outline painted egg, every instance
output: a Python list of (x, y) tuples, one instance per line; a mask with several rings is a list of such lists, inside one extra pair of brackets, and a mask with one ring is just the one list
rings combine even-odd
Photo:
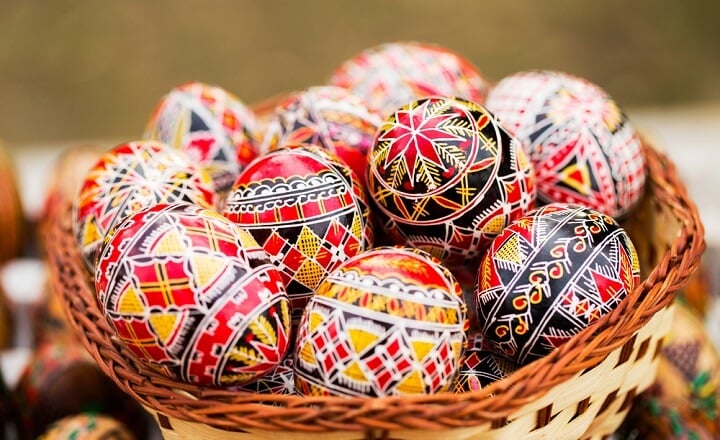
[(511, 224), (494, 240), (480, 263), (476, 296), (477, 315), (481, 331), (490, 344), (520, 365), (526, 364), (551, 352), (584, 328), (615, 308), (639, 282), (639, 261), (634, 246), (626, 232), (610, 216), (578, 205), (550, 204), (530, 213)]
[(189, 82), (174, 88), (159, 101), (147, 124), (144, 138), (156, 139), (185, 151), (195, 163), (200, 164), (212, 178), (215, 190), (223, 192), (230, 188), (238, 174), (257, 154), (257, 144), (253, 134), (256, 123), (256, 116), (241, 100), (222, 88), (198, 82)]
[(122, 423), (110, 417), (92, 412), (87, 412), (69, 416), (57, 421), (43, 434), (37, 440), (101, 440), (105, 439), (122, 440), (135, 440), (136, 438)]
[(4, 263), (12, 259), (20, 256), (24, 243), (24, 212), (17, 178), (13, 164), (2, 143), (0, 141), (0, 231), (2, 231), (3, 238), (0, 242), (0, 264)]
[(533, 206), (535, 198), (534, 176), (531, 164), (515, 139), (509, 135), (483, 107), (461, 99), (433, 97), (419, 100), (398, 109), (379, 130), (369, 157), (368, 188), (377, 208), (375, 212), (394, 244), (404, 244), (425, 250), (452, 267), (476, 261), (493, 238), (510, 222), (523, 215)]
[(295, 384), (294, 386), (293, 356), (290, 352), (282, 362), (277, 365), (273, 370), (264, 376), (257, 380), (238, 387), (236, 390), (262, 394), (294, 394)]
[(303, 143), (321, 146), (334, 153), (353, 169), (364, 183), (367, 164), (367, 155), (382, 119), (378, 113), (370, 111), (364, 102), (344, 88), (329, 86), (311, 88), (301, 93), (292, 95), (277, 107), (269, 123), (264, 137), (262, 151), (266, 151), (292, 144)]
[(584, 79), (564, 73), (548, 71), (529, 71), (515, 74), (502, 79), (489, 93), (486, 105), (509, 131), (522, 143), (535, 167), (539, 200), (547, 203), (552, 202), (578, 203), (617, 218), (629, 212), (640, 199), (646, 178), (645, 161), (641, 142), (634, 128), (613, 99), (598, 86)]
[(443, 47), (415, 42), (391, 42), (368, 48), (345, 62), (335, 70), (330, 79), (329, 84), (346, 88), (364, 100), (372, 108), (384, 115), (389, 115), (401, 106), (418, 99), (430, 96), (454, 96), (478, 103), (483, 103), (488, 90), (488, 83), (474, 66), (462, 57)]
[(494, 350), (491, 345), (485, 342), (483, 335), (480, 332), (474, 331), (469, 334), (468, 341), (468, 346), (461, 361), (458, 375), (454, 383), (453, 390), (456, 393), (460, 393), (477, 391), (489, 385), (494, 382), (503, 378), (515, 371), (518, 367), (513, 361)]
[(122, 343), (139, 359), (172, 378), (199, 385), (228, 386), (242, 384), (258, 378), (274, 369), (287, 352), (290, 328), (289, 303), (279, 273), (251, 235), (214, 211), (185, 203), (157, 205), (134, 214), (120, 224), (103, 247), (95, 277), (95, 284), (100, 306)]
[(47, 193), (43, 215), (49, 217), (49, 221), (53, 221), (52, 216), (64, 207), (66, 203), (73, 201), (76, 197), (85, 177), (90, 170), (107, 150), (106, 148), (95, 144), (78, 144), (63, 150), (53, 163), (48, 176)]
[(680, 302), (676, 307), (673, 325), (664, 340), (662, 349), (658, 358), (658, 368), (655, 383), (645, 392), (636, 398), (621, 431), (626, 434), (626, 438), (699, 439), (716, 439), (720, 429), (720, 355), (711, 340), (703, 322), (688, 308)]
[(19, 432), (23, 433), (25, 438), (35, 438), (47, 430), (51, 424), (65, 417), (89, 410), (108, 415), (123, 422), (138, 438), (145, 438), (148, 430), (148, 422), (143, 409), (135, 400), (120, 390), (110, 378), (103, 373), (85, 349), (78, 344), (69, 344), (53, 342), (38, 344), (21, 373), (18, 381), (12, 392), (16, 410), (15, 421)]
[(351, 257), (372, 246), (373, 235), (369, 220), (370, 212), (363, 189), (351, 169), (329, 151), (310, 145), (297, 145), (276, 150), (258, 158), (241, 173), (229, 195), (223, 213), (226, 217), (249, 231), (265, 250), (282, 275), (297, 323), (307, 301), (329, 272)]
[(308, 304), (298, 329), (295, 356), (295, 391), (303, 395), (380, 396), (432, 393), (449, 390), (456, 374), (466, 341), (466, 307), (461, 297), (460, 286), (449, 271), (436, 259), (421, 250), (395, 247), (381, 247), (370, 250), (347, 261), (330, 274), (322, 283)]
[(216, 200), (209, 177), (183, 154), (164, 144), (154, 141), (139, 141), (121, 144), (102, 155), (97, 163), (90, 169), (83, 182), (79, 194), (74, 203), (75, 237), (83, 259), (88, 269), (94, 271), (94, 264), (105, 237), (112, 228), (129, 215), (143, 208), (156, 204), (184, 201), (211, 208)]

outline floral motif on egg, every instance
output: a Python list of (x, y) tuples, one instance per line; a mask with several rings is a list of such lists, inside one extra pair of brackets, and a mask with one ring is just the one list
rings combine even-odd
[(231, 191), (223, 212), (226, 217), (249, 231), (268, 253), (272, 262), (277, 266), (283, 278), (292, 304), (293, 313), (296, 322), (309, 298), (328, 273), (345, 261), (372, 246), (373, 234), (369, 219), (370, 213), (365, 193), (353, 172), (336, 156), (322, 148), (306, 145), (295, 145), (273, 151), (257, 159), (241, 173)]
[(99, 303), (122, 343), (137, 357), (170, 377), (196, 384), (220, 386), (239, 385), (254, 380), (271, 371), (281, 362), (289, 347), (290, 322), (288, 301), (280, 275), (268, 259), (266, 253), (248, 233), (214, 211), (183, 203), (169, 205), (158, 205), (141, 211), (126, 219), (107, 240), (99, 260), (95, 283)]
[(646, 178), (645, 160), (641, 141), (633, 126), (614, 100), (597, 85), (576, 76), (552, 71), (529, 71), (514, 74), (503, 79), (489, 92), (486, 105), (501, 121), (504, 126), (522, 143), (535, 167), (539, 200), (546, 202), (578, 203), (617, 218), (626, 214), (639, 202)]
[(75, 233), (77, 244), (87, 268), (92, 271), (103, 240), (110, 230), (129, 215), (143, 208), (160, 203), (170, 203), (184, 201), (206, 207), (213, 207), (216, 197), (209, 177), (183, 154), (166, 145), (156, 141), (139, 141), (121, 144), (101, 155), (99, 160), (90, 170), (83, 181), (79, 194), (74, 203)]
[(507, 224), (526, 213), (534, 205), (535, 193), (533, 169), (528, 159), (515, 140), (495, 121), (494, 117), (481, 106), (455, 98), (428, 98), (416, 101), (396, 111), (380, 129), (370, 154), (368, 188), (377, 208), (376, 215), (395, 244), (405, 244), (426, 250), (447, 264), (456, 266), (477, 260), (489, 243)]
[(611, 217), (594, 210), (576, 205), (551, 204), (534, 211), (511, 224), (493, 242), (480, 263), (476, 296), (477, 317), (482, 334), (495, 348), (521, 365), (543, 356), (565, 343), (574, 335), (614, 309), (639, 282), (639, 260), (629, 236)]
[(240, 391), (244, 391), (263, 394), (294, 394), (295, 385), (294, 384), (293, 356), (290, 352), (282, 362), (277, 365), (277, 367), (267, 374), (255, 381), (243, 385), (237, 388)]
[(365, 103), (346, 89), (332, 86), (317, 86), (293, 95), (288, 98), (276, 108), (267, 126), (261, 151), (267, 151), (293, 144), (301, 143), (322, 146), (335, 154), (354, 170), (363, 183), (366, 173), (367, 155), (382, 119), (376, 112), (370, 111)]
[(257, 155), (257, 144), (253, 134), (256, 123), (256, 116), (241, 100), (223, 88), (198, 82), (190, 82), (175, 87), (167, 95), (163, 96), (150, 117), (145, 130), (145, 138), (156, 139), (185, 151), (194, 161), (202, 166), (211, 177), (216, 191), (223, 192), (230, 188), (239, 172)]
[(375, 109), (385, 116), (390, 114), (400, 107), (412, 101), (429, 96), (455, 96), (482, 104), (488, 91), (488, 83), (471, 63), (448, 49), (439, 46), (415, 42), (391, 42), (369, 48), (346, 61), (333, 72), (329, 84), (346, 88), (367, 102), (371, 109)]
[(460, 286), (449, 271), (427, 253), (417, 249), (381, 247), (370, 250), (347, 261), (329, 275), (309, 302), (298, 329), (295, 356), (295, 373), (296, 393), (307, 395), (380, 396), (433, 393), (448, 390), (457, 371), (466, 341), (466, 308), (461, 296)]

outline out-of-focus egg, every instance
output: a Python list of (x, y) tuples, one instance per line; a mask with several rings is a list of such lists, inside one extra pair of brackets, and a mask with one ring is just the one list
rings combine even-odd
[(534, 176), (531, 164), (515, 139), (510, 136), (483, 107), (462, 99), (433, 97), (419, 100), (400, 108), (381, 126), (369, 156), (368, 189), (378, 209), (374, 211), (394, 244), (404, 244), (425, 250), (452, 267), (476, 261), (493, 238), (510, 222), (526, 213), (533, 205), (535, 198)]
[(17, 410), (17, 426), (21, 438), (34, 439), (47, 430), (52, 423), (65, 417), (85, 411), (92, 411), (102, 414), (106, 414), (124, 423), (139, 438), (145, 438), (148, 430), (147, 419), (141, 406), (121, 390), (103, 373), (81, 345), (49, 342), (37, 346), (21, 374), (18, 382), (13, 391), (13, 396)]
[(654, 385), (636, 399), (620, 432), (624, 434), (619, 438), (636, 439), (654, 438), (671, 439), (717, 439), (720, 432), (720, 356), (709, 337), (702, 322), (685, 305), (677, 304), (674, 322), (665, 340), (659, 357), (657, 374)]
[(288, 353), (284, 360), (280, 363), (269, 373), (259, 379), (241, 386), (237, 387), (237, 390), (263, 394), (294, 394), (295, 392), (293, 365), (293, 353)]
[(3, 238), (0, 242), (0, 264), (19, 256), (22, 250), (24, 242), (24, 214), (16, 174), (11, 158), (6, 153), (2, 143), (0, 141), (0, 231), (2, 231)]
[(93, 272), (96, 258), (106, 234), (116, 225), (129, 215), (141, 209), (155, 204), (185, 201), (205, 207), (214, 207), (215, 197), (209, 177), (183, 154), (166, 145), (156, 141), (140, 141), (121, 144), (103, 154), (86, 175), (77, 198), (74, 203), (75, 234), (77, 243), (86, 266)]
[(332, 86), (311, 87), (303, 92), (292, 95), (278, 106), (268, 124), (263, 141), (262, 152), (292, 144), (303, 143), (321, 146), (331, 151), (352, 168), (361, 180), (365, 180), (367, 164), (367, 155), (382, 119), (378, 113), (369, 110), (365, 103), (346, 89)]
[(32, 311), (33, 325), (33, 332), (36, 345), (46, 342), (57, 341), (63, 343), (75, 343), (79, 342), (70, 325), (63, 309), (62, 301), (52, 282), (47, 278), (44, 284), (44, 291), (45, 295), (44, 300), (37, 308)]
[(108, 416), (102, 415), (92, 412), (86, 412), (78, 414), (71, 415), (57, 421), (50, 426), (47, 431), (40, 436), (37, 440), (135, 440), (136, 438), (122, 423)]
[(485, 387), (496, 381), (508, 376), (518, 368), (514, 362), (496, 351), (490, 345), (485, 342), (482, 333), (475, 331), (470, 331), (468, 339), (468, 345), (464, 355), (461, 360), (459, 371), (452, 390), (456, 393), (473, 392)]
[(486, 107), (496, 115), (504, 127), (522, 143), (535, 167), (539, 200), (547, 203), (552, 202), (577, 203), (605, 213), (616, 218), (623, 216), (635, 206), (642, 194), (646, 177), (644, 153), (637, 133), (615, 101), (597, 85), (576, 76), (552, 71), (529, 71), (514, 74), (504, 78), (489, 92)]
[(2, 279), (0, 279), (0, 349), (10, 348), (12, 346), (15, 326), (15, 320), (10, 305), (9, 299), (3, 287)]
[(257, 146), (253, 134), (256, 122), (255, 115), (241, 100), (222, 88), (198, 82), (191, 82), (177, 86), (161, 99), (148, 121), (145, 132), (145, 138), (156, 139), (183, 150), (211, 176), (216, 191), (223, 192), (229, 189), (238, 174), (257, 154)]
[(365, 193), (352, 170), (331, 152), (315, 146), (295, 145), (270, 152), (250, 164), (239, 176), (230, 193), (223, 212), (226, 217), (250, 232), (263, 247), (282, 275), (292, 306), (294, 317), (298, 320), (309, 298), (328, 273), (345, 261), (372, 246), (373, 234), (369, 219), (370, 213)]
[(329, 81), (331, 85), (345, 87), (365, 101), (373, 109), (385, 116), (390, 114), (401, 106), (418, 99), (430, 96), (453, 96), (463, 98), (480, 104), (484, 102), (488, 87), (488, 83), (471, 63), (446, 48), (417, 42), (391, 42), (368, 48), (346, 61), (334, 71)]
[(214, 211), (185, 203), (156, 205), (133, 214), (120, 224), (108, 238), (99, 257), (95, 280), (96, 291), (101, 308), (123, 344), (142, 361), (172, 378), (199, 385), (228, 386), (246, 383), (268, 373), (280, 363), (288, 350), (290, 327), (289, 304), (280, 275), (251, 235)]
[(307, 306), (298, 330), (295, 355), (295, 375), (296, 393), (307, 395), (380, 396), (414, 394), (428, 394), (448, 390), (456, 374), (466, 341), (466, 307), (461, 296), (460, 286), (449, 271), (436, 259), (421, 250), (395, 247), (382, 247), (370, 250), (347, 261), (330, 274), (321, 284)]
[(65, 149), (52, 164), (48, 179), (46, 196), (42, 214), (43, 220), (52, 223), (55, 215), (62, 215), (58, 209), (63, 209), (65, 205), (74, 201), (89, 171), (98, 161), (107, 149), (101, 146), (92, 144), (80, 144)]
[(486, 340), (498, 350), (521, 365), (548, 354), (587, 326), (615, 308), (639, 282), (639, 262), (634, 246), (626, 232), (611, 217), (585, 207), (563, 204), (551, 204), (538, 209), (512, 223), (494, 240), (480, 264), (476, 297), (477, 315), (480, 328)]

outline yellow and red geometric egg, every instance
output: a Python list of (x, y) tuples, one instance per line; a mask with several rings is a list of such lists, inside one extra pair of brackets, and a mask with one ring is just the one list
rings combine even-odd
[(239, 176), (228, 197), (223, 213), (227, 218), (248, 231), (260, 243), (279, 270), (285, 283), (296, 322), (308, 300), (328, 273), (346, 260), (371, 247), (373, 240), (369, 208), (363, 188), (350, 168), (331, 152), (316, 146), (296, 145), (271, 151), (250, 164)]
[(107, 238), (98, 261), (95, 277), (96, 292), (100, 306), (123, 344), (143, 362), (172, 378), (199, 385), (214, 386), (240, 385), (257, 379), (273, 370), (283, 359), (290, 345), (290, 315), (289, 304), (280, 275), (268, 259), (266, 253), (248, 233), (214, 211), (186, 203), (156, 205), (137, 212), (126, 219)]

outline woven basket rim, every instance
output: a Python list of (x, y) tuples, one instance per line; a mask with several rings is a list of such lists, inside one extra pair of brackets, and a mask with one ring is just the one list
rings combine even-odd
[(426, 429), (444, 429), (502, 422), (517, 410), (541, 397), (554, 387), (599, 364), (611, 352), (624, 344), (657, 312), (670, 304), (676, 292), (696, 269), (705, 248), (704, 231), (697, 209), (679, 178), (675, 167), (665, 154), (644, 143), (647, 161), (649, 185), (657, 202), (667, 206), (680, 225), (677, 237), (655, 267), (615, 310), (592, 324), (550, 354), (529, 364), (503, 379), (475, 392), (377, 398), (355, 397), (308, 397), (293, 395), (258, 394), (199, 387), (167, 378), (141, 364), (117, 339), (99, 309), (90, 278), (75, 247), (69, 206), (64, 207), (58, 219), (45, 228), (45, 243), (53, 285), (58, 293), (73, 330), (102, 370), (123, 390), (144, 406), (169, 416), (228, 430), (254, 429), (308, 431)]

